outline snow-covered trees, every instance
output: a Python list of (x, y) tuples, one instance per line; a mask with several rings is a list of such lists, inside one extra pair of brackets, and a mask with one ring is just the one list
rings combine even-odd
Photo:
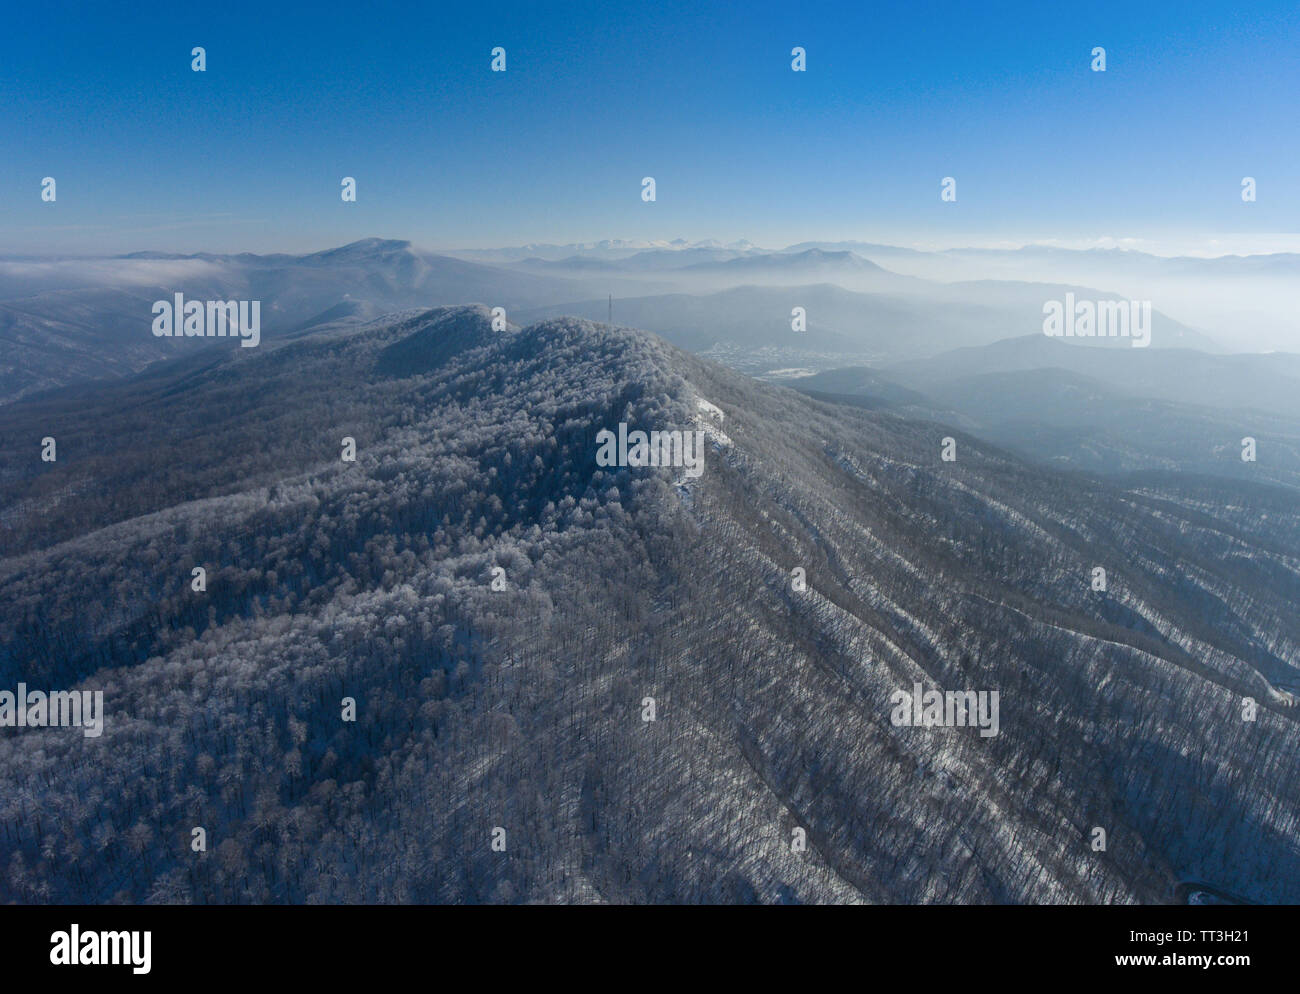
[[(60, 463), (1, 479), (0, 683), (104, 689), (108, 721), (100, 740), (31, 729), (0, 736), (0, 899), (23, 901), (990, 900), (1163, 900), (1187, 876), (1263, 900), (1297, 899), (1297, 715), (1259, 692), (1295, 671), (1300, 530), (1295, 507), (1275, 498), (1257, 523), (1239, 508), (1264, 494), (1120, 488), (1041, 472), (963, 435), (955, 464), (934, 458), (947, 428), (823, 404), (719, 370), (646, 336), (568, 320), (480, 336), (479, 311), (443, 312), (85, 394), (78, 407), (3, 410), (5, 444), (39, 418), (59, 416)], [(680, 486), (671, 469), (597, 468), (595, 433), (619, 422), (688, 430), (703, 398), (723, 411), (730, 445), (711, 448), (702, 478)], [(891, 726), (889, 693), (912, 682), (1001, 692), (1001, 733), (993, 738)], [(1089, 563), (1106, 562), (1110, 584), (1100, 598), (1080, 579)], [(1086, 833), (1101, 823), (1111, 841), (1105, 854), (1090, 851)], [(1239, 697), (1261, 697), (1258, 721), (1240, 721)], [(337, 458), (342, 435), (358, 439), (356, 463)], [(806, 570), (806, 590), (789, 585), (794, 564)], [(206, 567), (205, 590), (190, 586), (195, 564)], [(806, 850), (791, 851), (793, 828), (805, 830)]]

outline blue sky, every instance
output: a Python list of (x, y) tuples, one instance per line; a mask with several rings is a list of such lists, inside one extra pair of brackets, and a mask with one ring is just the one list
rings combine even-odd
[[(300, 251), (378, 234), (442, 248), (601, 239), (742, 238), (776, 246), (813, 238), (940, 244), (1139, 238), (1174, 240), (1300, 232), (1300, 4), (1089, 3), (1072, 13), (1053, 3), (666, 3), (318, 4), (291, 9), (270, 4), (50, 6), (8, 20), (0, 43), (0, 252)], [(344, 175), (357, 177), (358, 203), (343, 204), (338, 187)], [(1240, 202), (1241, 177), (1258, 179), (1258, 202)], [(940, 202), (942, 177), (957, 178), (957, 203)], [(490, 50), (507, 49), (508, 72), (490, 72)], [(790, 71), (791, 48), (807, 49), (808, 72)], [(39, 200), (43, 176), (57, 179), (57, 203)], [(190, 49), (206, 47), (207, 72), (192, 73)], [(1106, 47), (1107, 72), (1090, 72), (1090, 51)], [(657, 202), (640, 201), (640, 180), (657, 180)]]

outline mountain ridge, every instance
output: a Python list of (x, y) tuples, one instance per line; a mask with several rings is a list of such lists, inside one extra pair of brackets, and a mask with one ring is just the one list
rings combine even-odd
[[(1166, 485), (1138, 490), (1049, 472), (944, 426), (827, 405), (748, 379), (642, 333), (562, 317), (495, 334), (484, 311), (459, 307), (399, 318), (90, 389), (61, 406), (32, 400), (0, 409), (0, 439), (26, 438), (38, 420), (60, 437), (60, 462), (0, 482), (6, 517), (0, 573), (0, 669), (39, 682), (104, 688), (108, 722), (95, 753), (55, 729), (0, 736), (0, 824), (23, 869), (0, 880), (5, 900), (269, 901), (641, 901), (1150, 902), (1173, 900), (1180, 880), (1203, 880), (1255, 900), (1294, 899), (1297, 719), (1275, 687), (1293, 678), (1300, 632), (1290, 607), (1300, 590), (1300, 528), (1294, 504), (1240, 482), (1216, 504)], [(705, 404), (722, 420), (696, 482), (671, 469), (597, 466), (595, 433), (616, 426), (702, 431)], [(1001, 734), (892, 725), (889, 693), (914, 685), (1001, 691)], [(448, 322), (465, 346), (396, 378), (379, 370), (383, 351)], [(149, 858), (124, 854), (85, 891), (79, 873), (98, 825), (148, 841)], [(196, 864), (187, 845), (191, 826), (205, 824), (216, 851)], [(53, 843), (20, 800), (39, 785), (44, 823), (63, 825)], [(506, 828), (512, 857), (502, 861), (487, 844), (493, 825)], [(1110, 593), (1088, 589), (1095, 563), (1108, 565)], [(1238, 697), (1259, 697), (1258, 722), (1240, 721)], [(209, 568), (205, 595), (188, 589), (193, 564)], [(339, 721), (342, 697), (358, 702), (358, 724)], [(1089, 850), (1092, 826), (1108, 829), (1107, 852)], [(71, 577), (95, 577), (100, 595), (88, 600)], [(338, 458), (344, 434), (357, 441), (356, 463)], [(944, 434), (956, 438), (956, 462), (940, 459)], [(280, 840), (272, 859), (256, 859), (269, 833)], [(793, 829), (807, 830), (807, 852), (791, 850)], [(644, 698), (656, 700), (657, 720), (643, 722)], [(312, 867), (353, 866), (345, 878)]]

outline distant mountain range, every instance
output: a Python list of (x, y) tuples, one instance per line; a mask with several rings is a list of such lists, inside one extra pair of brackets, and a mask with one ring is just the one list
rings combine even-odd
[[(690, 348), (724, 347), (767, 369), (812, 363), (818, 368), (923, 356), (963, 346), (979, 345), (1042, 328), (1044, 300), (1070, 291), (1105, 300), (1114, 295), (1089, 288), (1009, 280), (944, 284), (898, 274), (849, 251), (812, 248), (782, 254), (703, 246), (632, 251), (618, 259), (567, 258), (553, 263), (536, 257), (498, 266), (425, 252), (404, 241), (372, 239), (302, 256), (137, 253), (107, 260), (0, 260), (0, 403), (73, 382), (132, 374), (154, 361), (230, 342), (156, 338), (150, 333), (152, 303), (180, 292), (190, 300), (259, 300), (266, 348), (326, 325), (357, 324), (398, 310), (484, 301), (530, 321), (569, 313), (593, 319), (608, 318), (614, 296), (618, 321), (650, 329)], [(1218, 350), (1215, 341), (1157, 309), (1154, 345)], [(793, 331), (792, 310), (805, 308), (806, 332)]]
[(1008, 264), (1050, 260), (1071, 264), (1083, 263), (1113, 271), (1116, 266), (1174, 275), (1221, 273), (1244, 276), (1270, 273), (1293, 274), (1300, 268), (1300, 254), (1283, 252), (1246, 255), (1192, 256), (1163, 256), (1134, 249), (1116, 248), (1076, 249), (1050, 245), (1028, 245), (1017, 248), (960, 247), (930, 250), (855, 240), (801, 242), (784, 247), (762, 248), (745, 239), (727, 243), (714, 240), (641, 241), (617, 239), (560, 245), (541, 244), (489, 249), (446, 249), (445, 254), (494, 262), (598, 260), (625, 260), (639, 257), (679, 255), (687, 259), (702, 253), (713, 253), (720, 258), (804, 253), (811, 251), (854, 254), (872, 260), (879, 258), (948, 260), (949, 264), (962, 259), (1000, 260)]
[[(864, 272), (883, 274), (882, 285), (893, 289), (874, 293), (853, 292), (829, 283), (775, 286), (746, 285), (707, 294), (662, 294), (613, 300), (615, 323), (653, 331), (680, 346), (698, 351), (725, 345), (750, 356), (739, 368), (762, 372), (746, 364), (754, 359), (754, 349), (767, 349), (758, 362), (764, 369), (811, 362), (821, 369), (845, 365), (852, 361), (877, 363), (935, 355), (958, 347), (984, 345), (1031, 331), (1050, 345), (1055, 342), (1042, 334), (1043, 302), (1071, 292), (1090, 293), (1079, 288), (1026, 284), (923, 285), (923, 293), (910, 281), (874, 267)], [(1152, 346), (1157, 350), (1170, 347), (1218, 349), (1212, 340), (1156, 311), (1153, 318)], [(602, 298), (527, 309), (519, 315), (524, 322), (568, 314), (598, 321), (606, 316), (610, 303)], [(1127, 339), (1076, 339), (1104, 351), (1136, 352)], [(792, 329), (792, 310), (803, 307), (807, 330), (798, 333)]]
[[(823, 399), (949, 423), (1051, 466), (1112, 475), (1153, 472), (1223, 476), (1300, 488), (1300, 354), (1214, 355), (1183, 349), (1136, 351), (1084, 348), (1039, 334), (873, 368), (843, 368), (785, 380), (788, 385)], [(1258, 458), (1253, 463), (1241, 460), (1242, 438), (1256, 439)]]
[(122, 375), (188, 350), (226, 346), (226, 342), (156, 339), (150, 332), (152, 302), (180, 293), (195, 300), (260, 300), (264, 331), (271, 342), (332, 322), (368, 320), (383, 313), (438, 303), (459, 303), (483, 299), (511, 309), (580, 298), (593, 291), (581, 282), (482, 265), (415, 250), (409, 242), (369, 239), (335, 249), (301, 256), (135, 254), (111, 260), (0, 263), (0, 401), (11, 400), (46, 388), (88, 379)]
[[(780, 249), (761, 249), (751, 244), (688, 243), (680, 241), (652, 246), (605, 243), (519, 249), (479, 250), (450, 254), (508, 265), (533, 255), (564, 262), (571, 273), (588, 261), (609, 261), (625, 266), (628, 274), (641, 268), (671, 271), (694, 281), (674, 289), (690, 292), (723, 289), (723, 285), (703, 281), (708, 272), (685, 273), (695, 262), (755, 261), (759, 272), (777, 267), (776, 256), (799, 257), (809, 252), (848, 253), (885, 268), (899, 281), (905, 277), (934, 282), (1014, 281), (1095, 288), (1111, 295), (1152, 301), (1154, 307), (1184, 325), (1196, 328), (1231, 351), (1296, 350), (1300, 335), (1300, 313), (1295, 306), (1294, 289), (1300, 279), (1300, 254), (1280, 253), (1212, 257), (1165, 257), (1128, 249), (1078, 249), (1033, 245), (1015, 249), (958, 248), (928, 251), (863, 241), (806, 241)], [(828, 267), (820, 276), (776, 279), (775, 283), (833, 282), (853, 290), (879, 291), (885, 287), (853, 284), (851, 272), (832, 273)]]

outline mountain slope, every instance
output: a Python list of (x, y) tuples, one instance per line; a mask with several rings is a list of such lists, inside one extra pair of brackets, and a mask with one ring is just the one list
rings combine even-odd
[[(107, 726), (98, 740), (68, 729), (0, 732), (0, 835), (7, 850), (0, 900), (179, 901), (1168, 901), (1189, 878), (1258, 900), (1299, 899), (1297, 712), (1267, 686), (1297, 685), (1300, 524), (1295, 503), (1249, 485), (1124, 488), (1043, 471), (959, 434), (955, 463), (940, 460), (941, 426), (827, 405), (737, 375), (648, 336), (564, 318), (494, 334), (485, 310), (436, 310), (250, 355), (231, 354), (0, 412), (5, 559), (0, 560), (0, 684), (104, 689)], [(596, 433), (619, 426), (707, 431), (706, 471), (598, 467)], [(913, 686), (1000, 691), (1001, 731), (894, 726), (890, 694)], [(60, 438), (59, 463), (41, 465), (29, 440), (38, 423)], [(1088, 587), (1095, 564), (1108, 568), (1108, 592)], [(1261, 702), (1256, 722), (1241, 721), (1243, 695)], [(192, 566), (207, 566), (207, 591), (190, 589)], [(357, 440), (356, 463), (339, 460), (344, 434)], [(208, 852), (190, 851), (193, 827), (207, 829)], [(1105, 852), (1089, 847), (1095, 825), (1107, 830)], [(791, 851), (794, 828), (807, 830), (807, 851)], [(344, 697), (356, 700), (357, 721), (341, 720)], [(807, 590), (792, 588), (793, 567), (806, 569)]]

